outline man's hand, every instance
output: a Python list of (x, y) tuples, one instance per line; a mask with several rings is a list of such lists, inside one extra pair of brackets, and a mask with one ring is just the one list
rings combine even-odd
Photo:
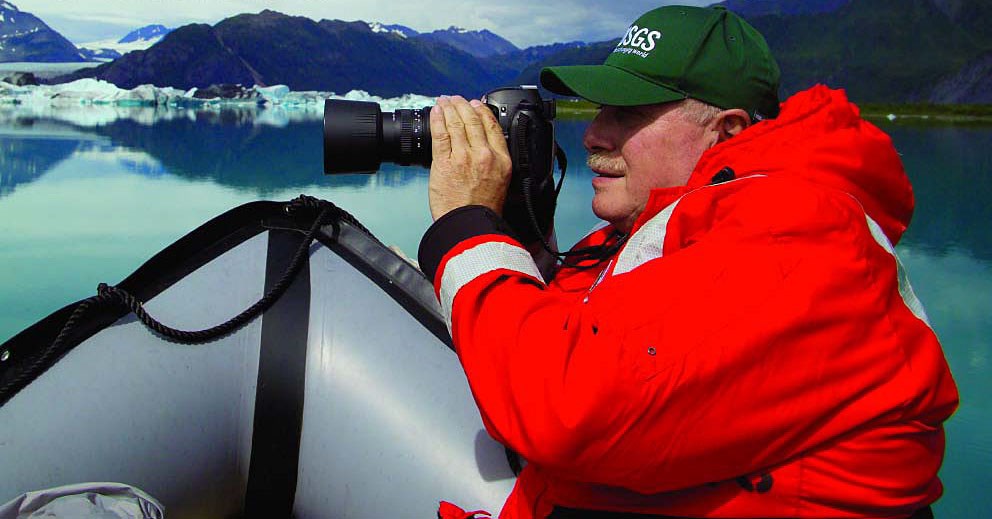
[(432, 162), (429, 181), (429, 199), (432, 216), (435, 221), (451, 210), (468, 205), (482, 205), (501, 215), (512, 170), (512, 163), (503, 133), (492, 111), (478, 100), (469, 102), (459, 96), (450, 97), (442, 96), (430, 113), (430, 124), (432, 140)]

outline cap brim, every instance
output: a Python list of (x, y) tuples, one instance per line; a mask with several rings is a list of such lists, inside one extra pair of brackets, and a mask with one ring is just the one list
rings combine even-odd
[(578, 65), (570, 66), (547, 67), (542, 70), (540, 80), (543, 87), (554, 93), (567, 96), (576, 96), (601, 105), (630, 106), (661, 103), (687, 99), (688, 95), (670, 87), (652, 82), (617, 67), (609, 65)]

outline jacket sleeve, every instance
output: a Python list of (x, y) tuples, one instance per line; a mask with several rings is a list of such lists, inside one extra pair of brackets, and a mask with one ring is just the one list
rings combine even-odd
[[(927, 357), (920, 366), (905, 361), (917, 349), (931, 351), (936, 340), (924, 321), (914, 318), (899, 300), (894, 259), (871, 238), (867, 225), (851, 225), (859, 216), (849, 204), (820, 199), (795, 201), (796, 210), (814, 215), (823, 209), (852, 215), (843, 226), (826, 224), (799, 232), (737, 217), (713, 228), (700, 240), (690, 232), (666, 237), (666, 250), (676, 241), (676, 252), (646, 262), (625, 273), (609, 276), (588, 293), (569, 293), (545, 285), (525, 250), (509, 236), (497, 216), (481, 208), (464, 208), (437, 221), (421, 243), (420, 263), (433, 279), (461, 361), (488, 432), (531, 462), (566, 479), (624, 487), (645, 494), (681, 489), (764, 470), (855, 430), (914, 414), (937, 423), (954, 407), (948, 398), (930, 418), (925, 412), (938, 404), (927, 384), (940, 385), (942, 355)], [(720, 207), (702, 202), (698, 211), (719, 211)]]

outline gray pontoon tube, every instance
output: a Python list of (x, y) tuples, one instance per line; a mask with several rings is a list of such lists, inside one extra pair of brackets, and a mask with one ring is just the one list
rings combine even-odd
[[(439, 499), (479, 508), (498, 509), (513, 485), (512, 457), (486, 434), (438, 311), (431, 286), (423, 275), (340, 212), (324, 225), (309, 250), (308, 262), (283, 296), (265, 313), (237, 331), (202, 345), (177, 344), (152, 333), (122, 308), (92, 309), (72, 332), (46, 369), (0, 406), (0, 504), (30, 490), (91, 481), (116, 481), (141, 488), (165, 504), (166, 517), (435, 517)], [(150, 314), (177, 328), (200, 329), (216, 325), (256, 302), (285, 270), (311, 221), (288, 215), (285, 203), (255, 202), (223, 214), (167, 248), (118, 285), (144, 301)], [(76, 305), (67, 306), (0, 346), (0, 385), (16, 378), (54, 338)]]

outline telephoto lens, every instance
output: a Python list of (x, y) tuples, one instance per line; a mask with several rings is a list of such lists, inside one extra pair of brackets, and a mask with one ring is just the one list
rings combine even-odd
[(375, 173), (383, 162), (429, 167), (432, 159), (429, 123), (430, 106), (420, 109), (401, 109), (394, 112), (382, 112), (378, 103), (372, 102), (327, 99), (324, 108), (324, 174), (355, 173)]

